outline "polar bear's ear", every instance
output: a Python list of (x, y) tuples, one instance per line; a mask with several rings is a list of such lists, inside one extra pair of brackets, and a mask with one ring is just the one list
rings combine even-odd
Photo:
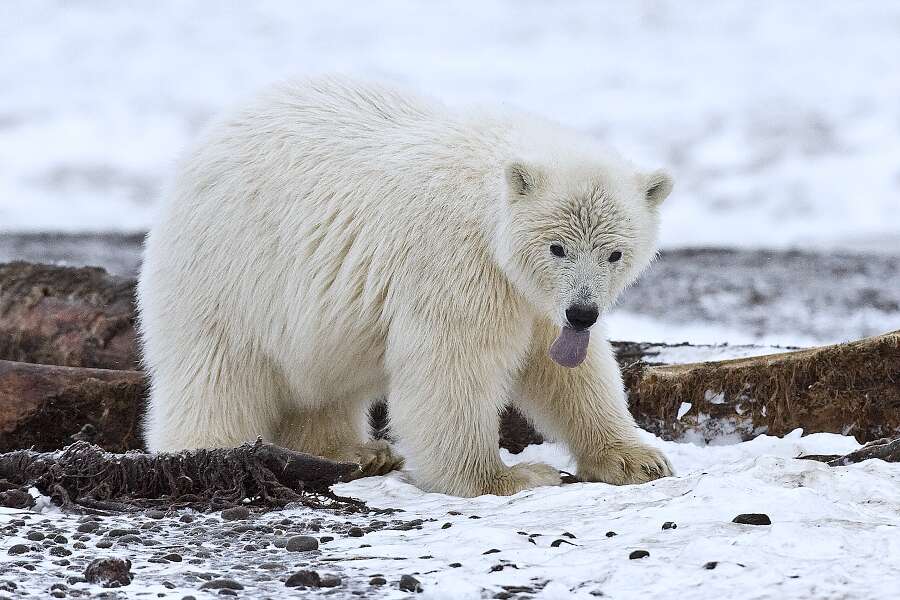
[(673, 181), (671, 175), (667, 172), (663, 170), (657, 170), (644, 177), (644, 188), (646, 197), (650, 206), (656, 208), (669, 196), (673, 188)]
[(517, 161), (511, 163), (506, 166), (505, 173), (507, 184), (510, 192), (509, 196), (512, 201), (530, 196), (537, 190), (540, 183), (540, 174), (536, 169), (522, 162)]

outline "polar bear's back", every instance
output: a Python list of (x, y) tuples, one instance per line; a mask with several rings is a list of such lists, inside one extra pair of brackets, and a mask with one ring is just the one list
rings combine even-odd
[[(466, 307), (474, 301), (459, 292), (469, 287), (491, 293), (483, 277), (499, 278), (478, 219), (489, 196), (490, 173), (500, 174), (493, 153), (502, 145), (489, 128), (472, 126), (438, 103), (380, 86), (335, 79), (323, 79), (281, 85), (212, 125), (182, 161), (163, 205), (161, 218), (148, 237), (139, 291), (142, 324), (145, 334), (145, 350), (151, 367), (184, 355), (184, 348), (203, 344), (229, 346), (235, 354), (253, 347), (277, 364), (288, 366), (299, 378), (292, 387), (318, 381), (332, 391), (379, 375), (376, 366), (366, 364), (383, 356), (387, 323), (423, 302), (426, 295)], [(351, 365), (359, 377), (351, 378), (321, 362), (323, 355), (340, 355), (342, 365)]]

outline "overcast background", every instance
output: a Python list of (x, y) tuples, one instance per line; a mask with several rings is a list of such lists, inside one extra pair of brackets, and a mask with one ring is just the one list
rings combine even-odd
[(31, 0), (4, 3), (0, 34), (0, 231), (139, 231), (148, 227), (160, 184), (177, 155), (213, 114), (270, 82), (302, 73), (342, 72), (395, 81), (455, 103), (505, 102), (535, 111), (594, 134), (642, 165), (668, 167), (676, 176), (677, 188), (664, 210), (663, 247), (708, 246), (898, 249), (900, 236), (900, 3), (891, 1), (758, 3), (754, 2), (490, 2), (482, 0), (442, 4), (421, 2), (62, 2)]

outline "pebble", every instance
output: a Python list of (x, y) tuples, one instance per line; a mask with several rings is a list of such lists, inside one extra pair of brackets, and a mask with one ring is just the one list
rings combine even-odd
[(342, 581), (341, 578), (336, 575), (332, 574), (327, 574), (320, 577), (320, 587), (336, 587), (340, 586)]
[(351, 537), (361, 537), (365, 534), (364, 533), (362, 529), (358, 527), (351, 527), (348, 531), (348, 535)]
[(490, 549), (482, 553), (482, 555), (487, 555), (502, 552), (498, 549)]
[(39, 541), (43, 540), (46, 536), (42, 533), (37, 531), (30, 531), (26, 536), (27, 539), (33, 541)]
[(453, 523), (447, 522), (441, 526), (441, 529), (447, 529), (451, 527)]
[(250, 517), (250, 511), (247, 507), (241, 506), (237, 506), (221, 511), (221, 517), (227, 521), (244, 520)]
[(111, 588), (129, 585), (132, 579), (130, 571), (131, 567), (131, 561), (117, 558), (104, 558), (94, 560), (89, 564), (84, 573), (84, 577), (87, 582), (100, 584), (103, 587)]
[(277, 548), (285, 548), (287, 544), (288, 539), (284, 537), (278, 537), (273, 540), (273, 545)]
[(49, 551), (50, 555), (60, 557), (69, 556), (73, 553), (65, 547), (58, 545), (51, 547)]
[(128, 544), (143, 544), (143, 539), (136, 535), (132, 534), (129, 534), (118, 537), (117, 544), (127, 545)]
[(145, 514), (148, 518), (155, 519), (164, 519), (167, 515), (166, 511), (160, 510), (148, 510)]
[(388, 582), (387, 581), (384, 577), (374, 577), (370, 579), (369, 584), (372, 586), (379, 586), (384, 585)]
[(414, 592), (418, 593), (424, 591), (419, 581), (415, 578), (409, 575), (403, 575), (399, 581), (399, 589), (403, 591)]
[(718, 563), (717, 561), (712, 561), (705, 563), (702, 567), (707, 570), (712, 570), (716, 568)]
[(206, 589), (215, 589), (220, 590), (224, 589), (233, 590), (243, 590), (244, 586), (238, 582), (231, 579), (219, 578), (221, 579), (213, 579), (204, 583), (200, 588), (201, 590)]
[(319, 543), (316, 538), (309, 536), (293, 536), (287, 540), (285, 548), (289, 551), (294, 552), (304, 552), (316, 550), (319, 548)]
[(573, 543), (563, 539), (556, 539), (551, 543), (551, 547), (558, 547), (563, 543), (571, 545), (575, 545)]
[(733, 519), (734, 523), (750, 525), (771, 525), (771, 521), (768, 515), (760, 513), (748, 513), (746, 514), (740, 514)]
[(18, 544), (11, 546), (8, 550), (8, 555), (17, 555), (24, 554), (30, 551), (30, 547), (23, 544)]
[(107, 549), (112, 547), (113, 544), (111, 540), (105, 539), (103, 539), (96, 542), (95, 547), (103, 549)]
[(629, 559), (633, 560), (647, 557), (651, 556), (649, 552), (645, 550), (634, 550), (629, 555)]
[(677, 525), (675, 522), (667, 521), (668, 522), (664, 522), (662, 526), (662, 530), (664, 530), (677, 529)]
[(316, 571), (308, 570), (301, 570), (296, 572), (288, 578), (284, 585), (287, 587), (320, 587), (321, 581), (321, 577)]
[(617, 533), (613, 531), (609, 531), (605, 534), (608, 539), (617, 535)]
[(100, 528), (100, 524), (93, 522), (86, 522), (81, 524), (77, 527), (77, 531), (83, 533), (91, 533), (95, 531)]
[(168, 553), (170, 554), (163, 555), (162, 558), (168, 561), (173, 562), (181, 562), (183, 559), (181, 555), (176, 553)]
[(457, 562), (453, 562), (455, 563), (450, 563), (448, 566), (452, 568), (457, 568), (462, 567), (462, 564)]
[(334, 536), (322, 536), (319, 538), (321, 543), (326, 543), (334, 540)]

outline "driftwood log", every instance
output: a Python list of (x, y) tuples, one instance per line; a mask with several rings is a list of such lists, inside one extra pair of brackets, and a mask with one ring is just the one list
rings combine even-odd
[(802, 427), (806, 433), (831, 432), (854, 436), (861, 442), (900, 435), (900, 335), (899, 331), (853, 342), (777, 354), (714, 362), (660, 366), (633, 365), (623, 370), (631, 409), (643, 427), (666, 438), (697, 437), (708, 440), (726, 435), (746, 440), (763, 433), (781, 435)]
[(115, 511), (136, 508), (188, 506), (210, 510), (242, 505), (245, 499), (265, 507), (282, 507), (292, 502), (320, 501), (309, 493), (329, 495), (328, 487), (351, 476), (357, 465), (335, 462), (259, 442), (235, 448), (185, 451), (171, 454), (109, 453), (87, 442), (78, 442), (59, 452), (42, 453), (28, 450), (0, 454), (0, 484), (7, 504), (21, 499), (21, 486), (34, 486), (63, 508), (86, 508)]

